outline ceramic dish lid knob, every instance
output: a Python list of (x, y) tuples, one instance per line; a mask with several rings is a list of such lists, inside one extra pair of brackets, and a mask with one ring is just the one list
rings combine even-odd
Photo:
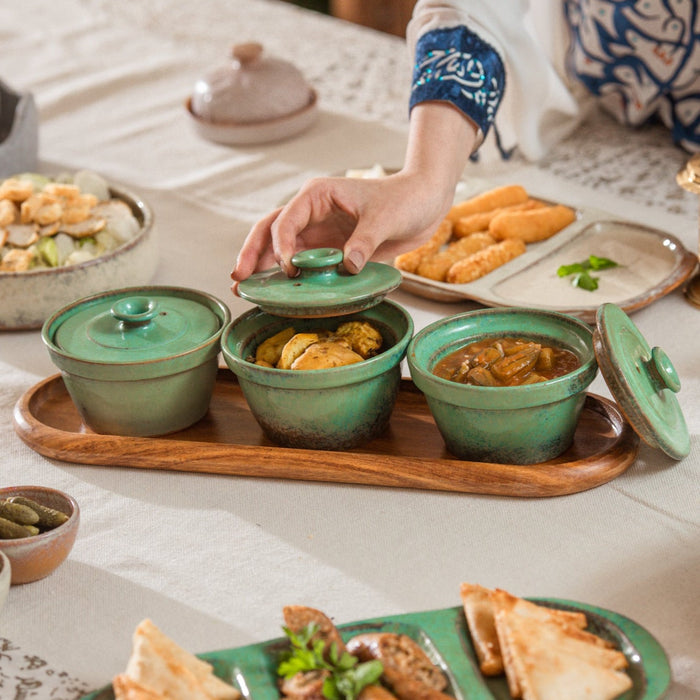
[(151, 287), (140, 289), (135, 288), (117, 291), (79, 301), (55, 322), (49, 321), (53, 342), (59, 350), (74, 357), (94, 362), (121, 363), (152, 361), (176, 356), (189, 351), (208, 341), (221, 328), (221, 320), (205, 303), (203, 294), (184, 289)]
[(351, 314), (376, 305), (390, 292), (398, 287), (401, 282), (401, 275), (397, 269), (385, 264), (368, 262), (359, 274), (351, 274), (342, 266), (343, 254), (341, 250), (333, 248), (321, 248), (298, 252), (291, 261), (299, 270), (298, 276), (290, 279), (278, 266), (253, 275), (238, 285), (238, 292), (241, 297), (258, 305), (266, 312), (277, 316), (307, 318), (318, 317), (330, 317)]
[(596, 319), (596, 329), (593, 336), (594, 347), (599, 366), (609, 388), (627, 419), (634, 429), (647, 444), (659, 448), (672, 458), (680, 460), (690, 452), (690, 439), (686, 423), (676, 396), (681, 387), (678, 375), (666, 353), (659, 347), (651, 348), (638, 329), (623, 310), (610, 302), (598, 308)]
[(253, 124), (283, 117), (294, 113), (309, 105), (313, 91), (298, 68), (288, 61), (266, 55), (261, 44), (254, 42), (234, 45), (231, 50), (231, 60), (225, 65), (214, 69), (196, 81), (191, 98), (191, 110), (196, 116), (215, 123)]

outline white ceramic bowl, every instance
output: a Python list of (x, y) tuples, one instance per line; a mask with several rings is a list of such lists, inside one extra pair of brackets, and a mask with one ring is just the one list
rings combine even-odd
[(6, 601), (11, 581), (11, 565), (7, 556), (0, 550), (0, 611), (1, 611)]
[(140, 224), (140, 231), (136, 236), (115, 250), (87, 262), (50, 269), (39, 269), (22, 272), (0, 272), (0, 330), (20, 330), (40, 328), (46, 319), (56, 310), (78, 299), (105, 291), (124, 287), (144, 285), (150, 282), (155, 272), (158, 255), (153, 213), (148, 205), (137, 195), (122, 189), (110, 187), (112, 197), (122, 200), (129, 205)]

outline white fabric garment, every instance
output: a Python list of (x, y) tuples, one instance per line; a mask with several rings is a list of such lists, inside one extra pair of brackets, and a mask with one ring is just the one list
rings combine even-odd
[[(685, 134), (674, 133), (673, 139), (689, 150), (698, 150), (697, 125), (700, 108), (698, 93), (697, 21), (693, 17), (691, 0), (682, 0), (672, 9), (649, 3), (650, 7), (620, 10), (607, 0), (569, 5), (570, 18), (565, 17), (564, 2), (559, 0), (515, 0), (486, 3), (475, 0), (418, 0), (407, 34), (409, 49), (413, 52), (417, 41), (425, 32), (462, 24), (492, 45), (505, 64), (506, 80), (504, 95), (495, 123), (504, 151), (517, 146), (525, 158), (538, 160), (573, 130), (596, 102), (623, 123), (638, 125), (657, 115), (671, 130), (677, 124), (686, 130)], [(578, 39), (573, 41), (568, 22), (577, 27)], [(486, 147), (494, 143), (494, 138), (487, 138)], [(594, 95), (583, 81), (599, 94)]]

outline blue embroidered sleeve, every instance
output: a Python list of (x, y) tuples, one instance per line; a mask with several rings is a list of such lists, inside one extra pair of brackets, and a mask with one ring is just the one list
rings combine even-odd
[(505, 70), (500, 57), (494, 49), (476, 34), (464, 26), (433, 30), (419, 37), (416, 48), (410, 108), (421, 102), (437, 100), (450, 102), (475, 122), (485, 137), (493, 121), (505, 88)]

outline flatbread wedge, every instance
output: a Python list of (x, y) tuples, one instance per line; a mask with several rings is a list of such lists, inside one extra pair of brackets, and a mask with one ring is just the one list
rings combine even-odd
[(503, 652), (500, 644), (495, 622), (494, 599), (500, 608), (517, 609), (523, 614), (529, 615), (541, 620), (553, 619), (580, 629), (586, 628), (587, 621), (583, 613), (558, 610), (538, 605), (512, 595), (500, 589), (493, 590), (479, 585), (463, 582), (459, 588), (466, 620), (480, 666), (483, 675), (494, 676), (504, 672)]
[[(125, 671), (124, 676), (152, 693), (161, 694), (169, 700), (239, 700), (241, 692), (214, 675), (211, 665), (201, 660), (178, 645), (159, 630), (151, 620), (146, 619), (139, 624), (134, 632), (132, 651)], [(130, 685), (121, 677), (119, 681), (128, 690)]]
[(501, 610), (495, 614), (500, 638), (505, 638), (508, 650), (508, 661), (512, 666), (523, 700), (612, 700), (633, 686), (629, 676), (620, 669), (626, 665), (626, 660), (621, 652), (596, 644), (581, 636), (580, 631), (553, 621), (545, 622), (510, 611)]
[(467, 624), (474, 646), (481, 672), (489, 677), (499, 675), (504, 672), (503, 661), (494, 620), (493, 606), (491, 600), (491, 590), (482, 586), (465, 582), (460, 585), (460, 593)]
[(160, 693), (150, 690), (128, 676), (124, 673), (113, 677), (112, 684), (115, 700), (167, 700), (166, 696)]

